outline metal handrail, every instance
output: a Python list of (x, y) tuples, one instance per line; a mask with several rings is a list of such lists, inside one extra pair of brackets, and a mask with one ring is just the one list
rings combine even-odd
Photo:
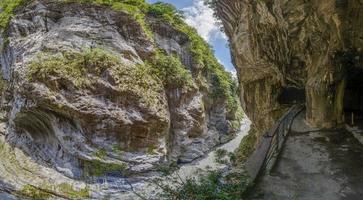
[(255, 150), (247, 160), (245, 164), (244, 164), (251, 181), (255, 181), (259, 174), (264, 172), (269, 173), (275, 164), (280, 153), (287, 136), (290, 131), (292, 123), (296, 117), (305, 107), (301, 105), (294, 105), (281, 117), (269, 131), (264, 134), (258, 146)]

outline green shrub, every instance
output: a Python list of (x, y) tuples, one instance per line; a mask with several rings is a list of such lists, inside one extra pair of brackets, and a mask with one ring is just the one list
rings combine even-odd
[(255, 150), (256, 138), (256, 129), (252, 126), (250, 130), (249, 131), (248, 135), (245, 136), (242, 140), (238, 148), (235, 153), (236, 155), (236, 160), (235, 164), (238, 165), (240, 165), (244, 163), (247, 159), (253, 152)]
[(116, 172), (123, 173), (124, 173), (127, 168), (127, 164), (124, 163), (120, 164), (106, 163), (96, 160), (88, 161), (84, 160), (82, 163), (83, 172), (83, 176), (86, 177), (93, 176), (97, 176), (97, 177), (105, 175), (108, 173)]
[[(241, 123), (244, 116), (244, 113), (238, 97), (237, 95), (230, 95), (228, 99), (228, 101), (231, 101), (226, 105), (230, 105), (227, 107), (227, 111), (228, 115), (232, 115), (233, 116), (228, 116), (230, 121), (231, 121), (231, 125), (233, 129), (237, 130), (241, 127)], [(237, 94), (237, 92), (234, 93)]]
[(156, 75), (162, 80), (165, 87), (170, 88), (176, 87), (177, 88), (189, 88), (194, 86), (194, 84), (192, 76), (189, 70), (188, 71), (184, 65), (183, 65), (178, 57), (174, 55), (167, 55), (163, 53), (159, 52), (158, 52), (152, 62), (150, 63), (151, 67), (150, 66), (151, 73)]
[(0, 28), (5, 29), (8, 25), (9, 22), (11, 18), (14, 14), (14, 10), (19, 6), (26, 2), (25, 0), (1, 0), (0, 3), (0, 7), (2, 11), (1, 13), (0, 11)]
[(107, 69), (117, 66), (122, 65), (118, 58), (107, 52), (103, 50), (99, 49), (89, 49), (82, 52), (63, 52), (59, 54), (54, 55), (46, 53), (40, 53), (35, 60), (32, 61), (29, 65), (28, 76), (29, 80), (38, 80), (44, 82), (49, 81), (49, 76), (60, 77), (71, 81), (76, 87), (81, 88), (87, 87), (91, 84), (90, 80), (85, 76), (88, 74), (93, 74), (98, 76)]
[(211, 171), (205, 174), (202, 174), (195, 178), (189, 178), (184, 181), (179, 178), (174, 179), (167, 182), (159, 181), (161, 180), (154, 181), (154, 184), (161, 188), (162, 192), (159, 193), (157, 199), (180, 200), (241, 200), (243, 194), (247, 188), (249, 183), (248, 176), (244, 173), (235, 173), (223, 176), (221, 172), (217, 171)]
[(148, 6), (147, 13), (147, 14), (157, 18), (162, 18), (167, 21), (171, 23), (172, 23), (175, 21), (181, 22), (181, 20), (183, 17), (182, 13), (177, 11), (175, 7), (172, 4), (160, 2), (158, 2)]
[(228, 155), (228, 151), (224, 149), (217, 149), (215, 152), (215, 159), (216, 163), (222, 164), (226, 164), (228, 163), (228, 159), (227, 161), (226, 157)]
[(105, 149), (101, 148), (99, 149), (95, 152), (94, 151), (93, 155), (101, 159), (105, 158), (107, 155), (107, 151)]
[(226, 156), (228, 152), (227, 150), (223, 149), (217, 149), (215, 153), (216, 157), (222, 158)]

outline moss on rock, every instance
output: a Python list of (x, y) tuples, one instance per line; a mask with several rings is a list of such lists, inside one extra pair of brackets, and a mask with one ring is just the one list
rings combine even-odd
[(105, 158), (107, 155), (107, 151), (105, 149), (101, 148), (99, 149), (95, 152), (94, 151), (93, 155), (101, 159)]
[(28, 184), (23, 186), (19, 193), (24, 196), (31, 198), (33, 200), (44, 200), (48, 199), (53, 196), (53, 195), (49, 193), (39, 189), (33, 186)]
[(54, 185), (44, 184), (42, 185), (42, 189), (29, 184), (23, 186), (19, 192), (20, 195), (23, 196), (27, 197), (33, 200), (45, 200), (49, 199), (54, 198), (55, 195), (58, 196), (58, 194), (72, 199), (84, 199), (89, 197), (90, 190), (88, 186), (82, 189), (75, 189), (71, 184), (67, 183), (62, 183), (58, 185)]
[(90, 194), (89, 193), (89, 187), (86, 187), (82, 189), (78, 190), (74, 188), (71, 184), (65, 183), (63, 183), (57, 186), (57, 187), (61, 193), (62, 193), (68, 197), (75, 199), (83, 199), (88, 198)]
[(123, 164), (105, 163), (97, 160), (87, 161), (86, 160), (82, 162), (84, 175), (86, 177), (91, 176), (95, 176), (97, 177), (105, 175), (108, 173), (112, 173), (116, 172), (120, 173), (125, 172), (125, 171), (127, 168), (127, 164)]
[(1, 0), (0, 3), (0, 10), (1, 8), (0, 17), (0, 29), (5, 29), (8, 25), (9, 22), (11, 18), (14, 14), (14, 10), (19, 6), (26, 2), (24, 1), (26, 0)]

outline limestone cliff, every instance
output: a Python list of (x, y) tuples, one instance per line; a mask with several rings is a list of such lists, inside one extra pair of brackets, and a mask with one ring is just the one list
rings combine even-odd
[[(201, 156), (215, 146), (232, 138), (239, 126), (238, 102), (235, 97), (237, 88), (231, 77), (215, 59), (208, 45), (197, 35), (195, 30), (184, 24), (174, 9), (167, 5), (159, 4), (151, 6), (142, 1), (100, 1), (64, 1), (50, 0), (16, 1), (8, 0), (1, 4), (2, 8), (0, 16), (3, 34), (0, 38), (2, 81), (0, 149), (1, 153), (0, 170), (0, 190), (13, 190), (22, 191), (16, 195), (26, 195), (39, 187), (54, 192), (50, 194), (69, 197), (73, 189), (64, 184), (73, 184), (82, 189), (76, 193), (78, 199), (95, 188), (84, 187), (84, 182), (96, 183), (101, 175), (115, 183), (115, 177), (135, 177), (141, 173), (153, 172), (158, 166), (176, 161), (181, 162), (189, 162)], [(107, 194), (103, 191), (95, 194), (97, 198)], [(41, 174), (47, 174), (47, 179)]]
[(263, 133), (276, 121), (284, 107), (296, 103), (305, 103), (307, 114), (306, 120), (311, 126), (326, 128), (336, 127), (344, 122), (344, 110), (362, 110), (359, 101), (353, 101), (360, 96), (361, 75), (363, 59), (363, 2), (359, 0), (325, 0), (319, 1), (287, 0), (213, 0), (210, 2), (224, 26), (225, 31), (229, 38), (231, 50), (241, 86), (241, 101), (246, 112), (258, 129), (259, 134)]

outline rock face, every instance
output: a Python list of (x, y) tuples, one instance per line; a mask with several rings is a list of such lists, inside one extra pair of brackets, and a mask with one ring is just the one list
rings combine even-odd
[(344, 110), (354, 107), (361, 111), (359, 100), (353, 101), (361, 95), (350, 95), (361, 91), (355, 86), (360, 84), (363, 59), (363, 2), (359, 0), (337, 0), (315, 1), (293, 0), (216, 0), (211, 2), (223, 23), (225, 31), (229, 38), (231, 48), (241, 87), (241, 101), (246, 112), (261, 134), (267, 130), (276, 120), (285, 106), (297, 102), (305, 102), (307, 111), (306, 119), (309, 124), (316, 127), (327, 128), (335, 127), (344, 122)]
[[(18, 158), (49, 167), (72, 179), (86, 179), (90, 177), (105, 175), (110, 172), (126, 171), (131, 175), (153, 171), (158, 165), (173, 162), (189, 162), (201, 156), (215, 146), (232, 138), (236, 130), (232, 125), (237, 121), (236, 110), (227, 110), (227, 97), (210, 98), (215, 87), (212, 80), (213, 72), (204, 69), (195, 60), (190, 48), (191, 40), (189, 36), (166, 22), (154, 16), (145, 16), (149, 31), (132, 14), (106, 6), (93, 4), (63, 3), (56, 1), (39, 0), (32, 1), (17, 10), (0, 40), (2, 48), (0, 60), (4, 79), (1, 103), (2, 119), (2, 128), (0, 145), (1, 155), (13, 154), (11, 149), (17, 152)], [(179, 71), (183, 73), (189, 83), (167, 82), (152, 70), (163, 68), (163, 63), (172, 67), (183, 66)], [(10, 176), (13, 182), (17, 177), (3, 172), (12, 167), (5, 158), (2, 162), (0, 178), (6, 182)], [(42, 182), (37, 178), (26, 176), (20, 177), (22, 173), (18, 172), (19, 183), (28, 183), (29, 177), (37, 184)], [(156, 62), (157, 57), (162, 57), (165, 62)], [(167, 74), (168, 79), (180, 74)]]

